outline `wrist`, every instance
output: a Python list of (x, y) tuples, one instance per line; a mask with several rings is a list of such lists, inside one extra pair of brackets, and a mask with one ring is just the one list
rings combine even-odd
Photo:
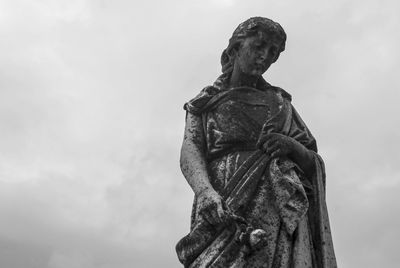
[(307, 150), (302, 144), (295, 140), (294, 139), (293, 148), (293, 149), (290, 156), (296, 161), (304, 159), (306, 156), (307, 158)]
[(212, 187), (211, 185), (207, 186), (204, 186), (198, 189), (195, 194), (197, 195), (195, 196), (207, 195), (214, 192), (215, 191)]
[(296, 154), (295, 158), (294, 159), (297, 164), (301, 167), (303, 171), (307, 173), (312, 167), (314, 163), (313, 158), (314, 160), (314, 155), (312, 151), (308, 149), (304, 146), (300, 144), (301, 148)]

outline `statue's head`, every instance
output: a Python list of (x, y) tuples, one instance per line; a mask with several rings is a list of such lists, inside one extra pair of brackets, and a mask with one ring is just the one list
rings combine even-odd
[(276, 45), (276, 51), (274, 55), (273, 59), (271, 59), (271, 63), (275, 62), (278, 58), (280, 54), (285, 48), (286, 34), (281, 26), (277, 23), (267, 18), (259, 17), (254, 17), (245, 21), (239, 25), (233, 33), (232, 37), (230, 38), (228, 47), (223, 51), (221, 58), (222, 71), (224, 75), (228, 75), (232, 72), (234, 64), (240, 49), (249, 42), (249, 40), (255, 37), (262, 36), (263, 39), (274, 42)]

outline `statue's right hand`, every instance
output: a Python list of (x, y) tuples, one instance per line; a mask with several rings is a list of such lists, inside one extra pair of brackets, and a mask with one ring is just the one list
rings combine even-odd
[(214, 189), (208, 189), (203, 191), (198, 195), (197, 200), (197, 207), (200, 216), (201, 216), (208, 222), (212, 225), (218, 225), (225, 222), (228, 218), (229, 212), (222, 198)]

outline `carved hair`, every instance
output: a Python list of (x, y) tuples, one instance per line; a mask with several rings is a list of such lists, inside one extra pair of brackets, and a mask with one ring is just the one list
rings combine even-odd
[(267, 18), (259, 17), (253, 17), (243, 22), (236, 28), (231, 37), (229, 41), (228, 47), (224, 50), (221, 56), (222, 74), (216, 82), (218, 84), (222, 83), (224, 84), (229, 77), (233, 70), (233, 66), (235, 58), (234, 50), (240, 48), (241, 44), (246, 38), (254, 35), (261, 31), (267, 33), (270, 37), (275, 38), (281, 41), (281, 46), (279, 47), (277, 56), (274, 61), (277, 60), (281, 52), (285, 50), (286, 34), (284, 30), (279, 23), (273, 21)]

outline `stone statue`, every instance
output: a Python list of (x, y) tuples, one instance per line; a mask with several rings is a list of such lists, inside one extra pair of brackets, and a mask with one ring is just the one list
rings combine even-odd
[(234, 32), (221, 58), (222, 74), (213, 85), (205, 88), (193, 99), (183, 106), (187, 112), (185, 132), (181, 153), (181, 168), (184, 176), (195, 193), (190, 233), (179, 241), (176, 247), (179, 260), (187, 267), (287, 267), (296, 268), (305, 267), (330, 268), (336, 265), (325, 199), (325, 174), (323, 161), (317, 153), (316, 141), (291, 103), (291, 95), (284, 90), (266, 82), (262, 76), (285, 48), (286, 34), (279, 24), (267, 18), (253, 17), (240, 24)]

